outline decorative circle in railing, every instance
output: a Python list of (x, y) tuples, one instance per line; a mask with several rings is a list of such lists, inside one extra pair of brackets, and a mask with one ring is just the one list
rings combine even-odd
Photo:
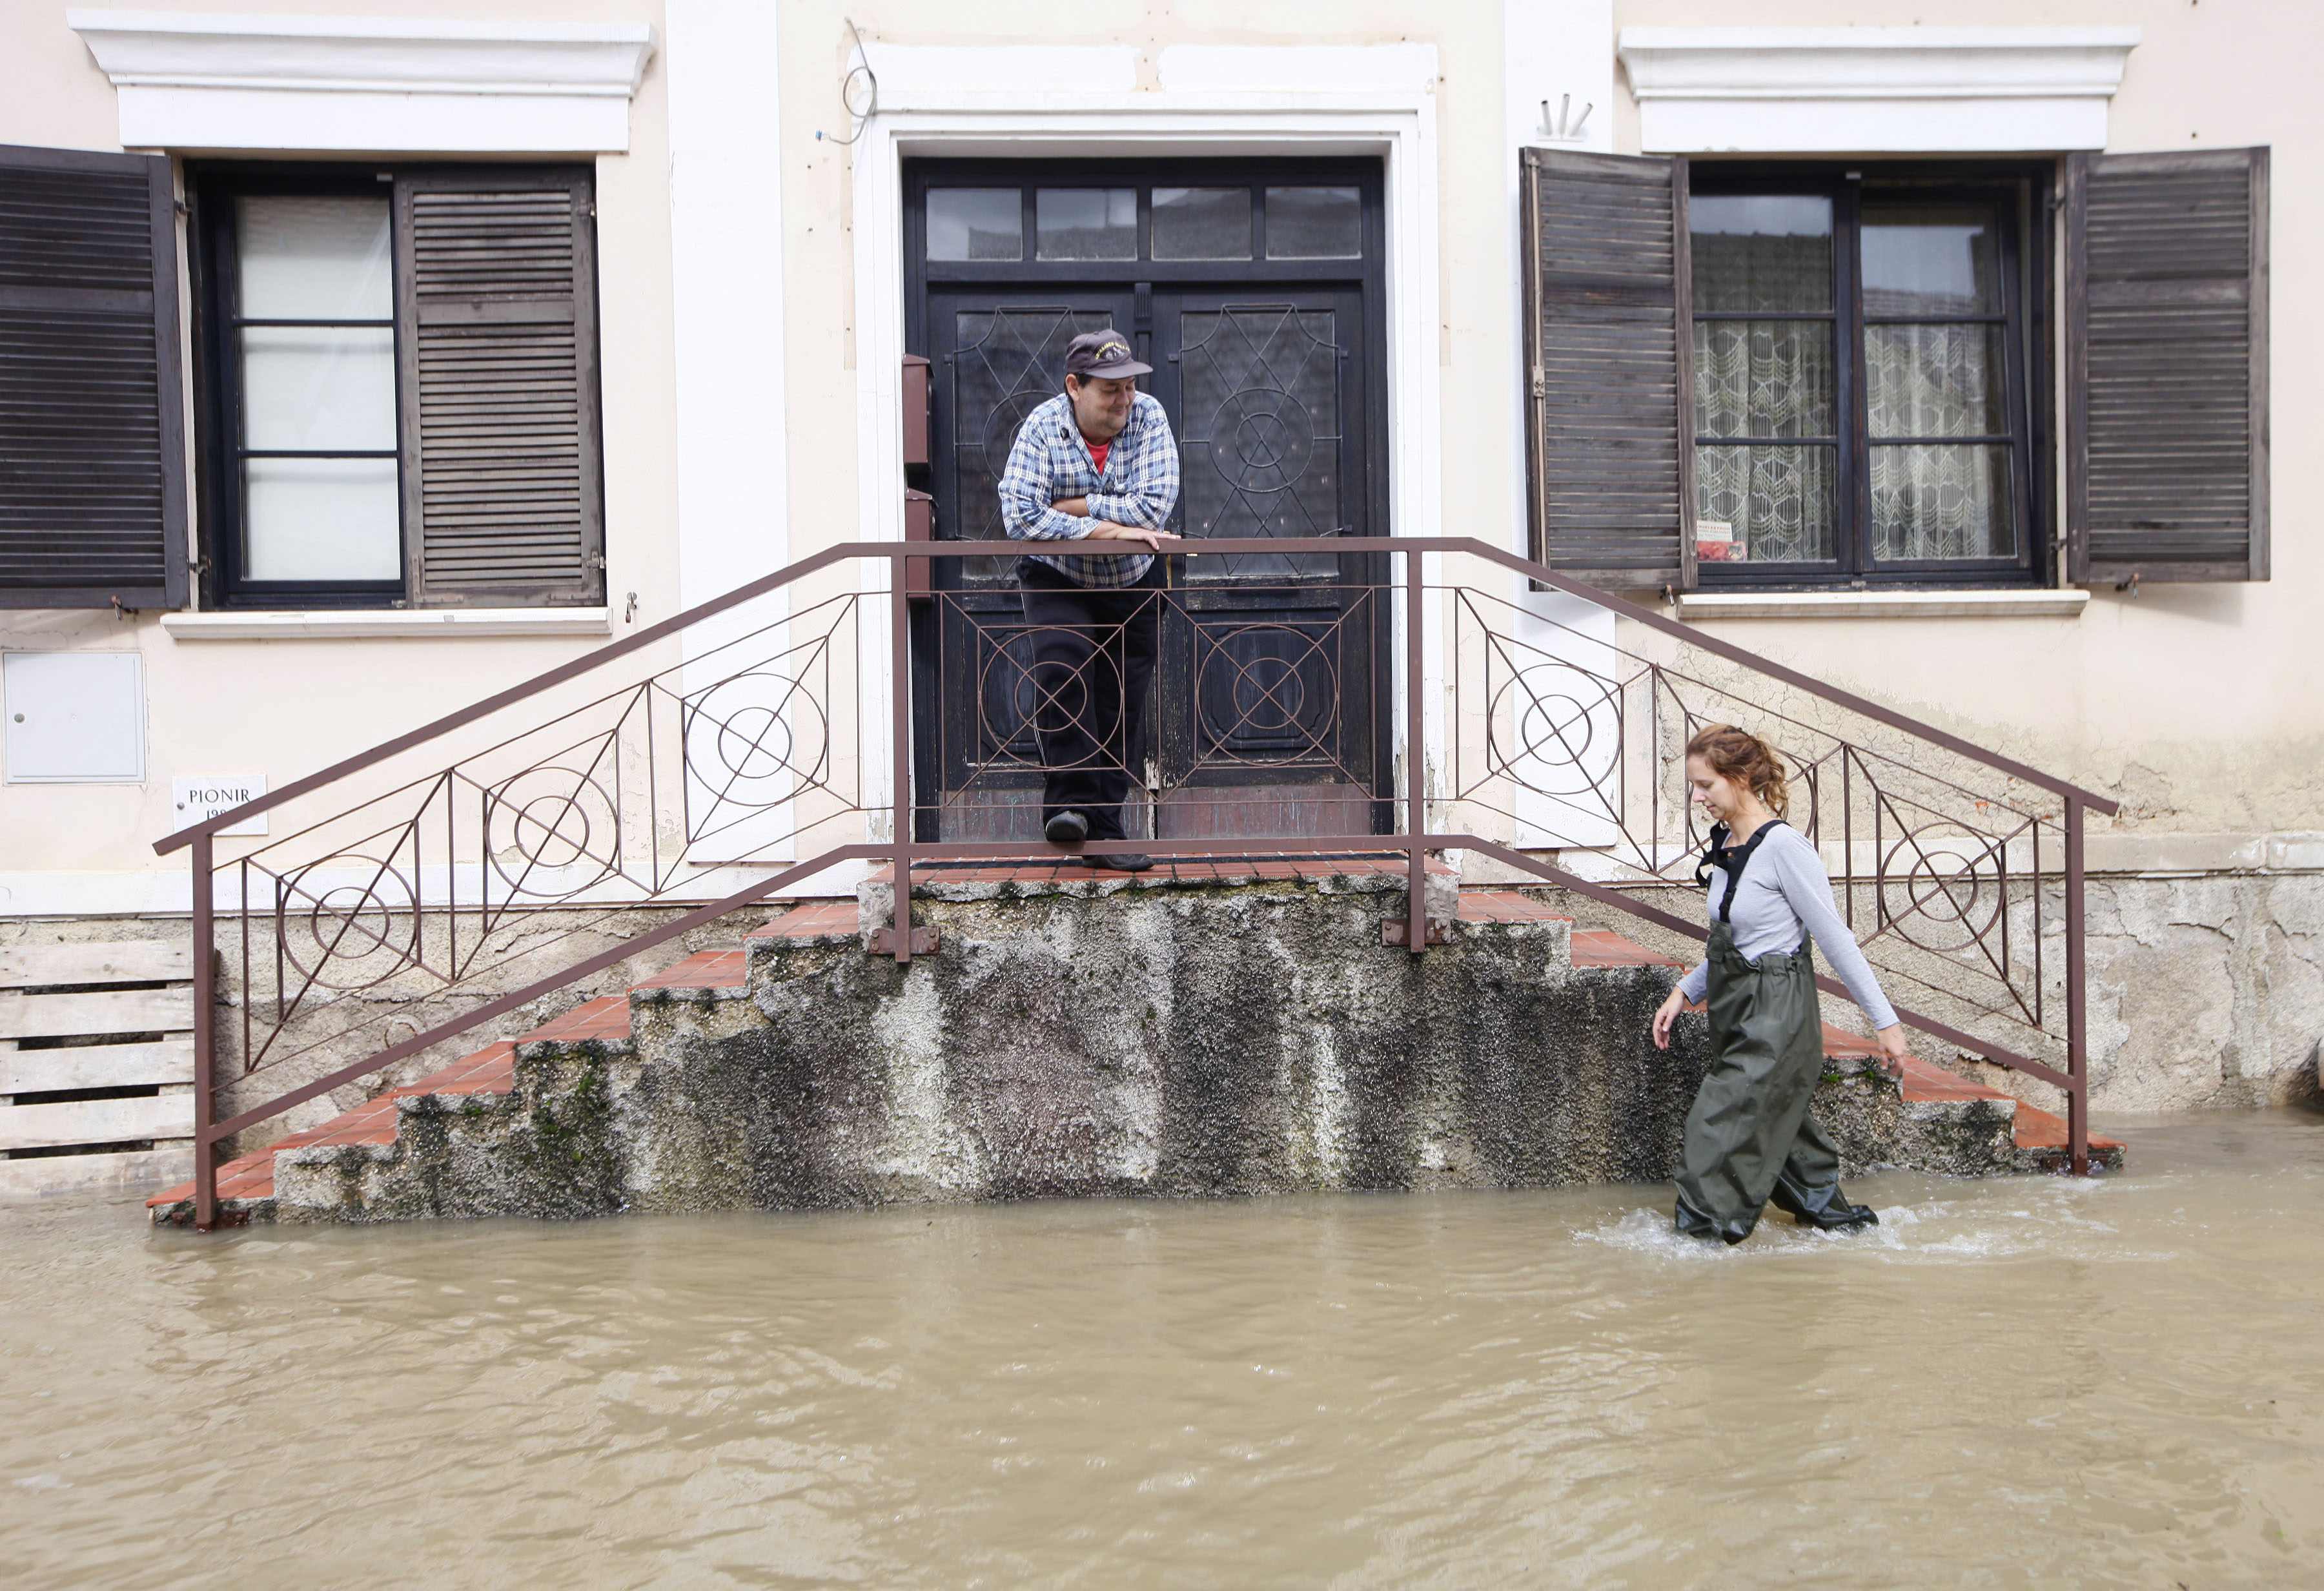
[(721, 682), (688, 703), (684, 721), (687, 774), (718, 805), (761, 810), (794, 797), (799, 783), (819, 776), (829, 745), (828, 723), (823, 707), (798, 680), (770, 671), (752, 671)]
[[(985, 650), (978, 694), (981, 750), (988, 763), (1040, 768), (1111, 767), (1120, 763), (1117, 744), (1122, 729), (1123, 668), (1108, 635), (1053, 627), (1021, 630), (1005, 643)], [(1054, 731), (1071, 722), (1094, 733), (1090, 746), (1074, 759), (1046, 760), (1037, 739), (1024, 734), (1027, 727), (1046, 725)], [(1113, 704), (1102, 726), (1086, 722), (1093, 676), (1106, 687), (1099, 698)], [(1074, 656), (1041, 656), (1045, 636), (1048, 644), (1084, 658), (1077, 665)]]
[(1317, 634), (1282, 624), (1249, 624), (1202, 634), (1194, 693), (1200, 716), (1204, 753), (1218, 753), (1218, 760), (1254, 765), (1283, 765), (1332, 755), (1330, 739), (1339, 720), (1340, 685), (1335, 661), (1325, 642), (1337, 629), (1336, 624)]
[(385, 859), (356, 852), (342, 852), (319, 859), (282, 878), (275, 912), (276, 934), (283, 957), (307, 982), (345, 992), (371, 988), (420, 960), (420, 922), (412, 880)]
[[(1884, 918), (1909, 944), (1930, 953), (1952, 954), (1976, 948), (2000, 925), (2006, 906), (1999, 840), (1950, 819), (1937, 819), (1907, 831), (1882, 856), (1878, 883)], [(1999, 962), (1999, 946), (1989, 947)]]
[(1619, 747), (1619, 703), (1617, 687), (1586, 669), (1560, 660), (1529, 664), (1502, 682), (1493, 693), (1487, 721), (1487, 747), (1489, 771), (1525, 788), (1545, 795), (1571, 796), (1597, 793), (1616, 763)]
[(548, 763), (526, 769), (491, 790), (486, 796), (486, 839), (489, 865), (512, 897), (562, 900), (601, 883), (619, 870), (619, 816), (613, 794), (586, 771)]

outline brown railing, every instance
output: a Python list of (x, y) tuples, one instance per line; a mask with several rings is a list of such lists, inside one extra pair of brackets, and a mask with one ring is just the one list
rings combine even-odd
[[(212, 1014), (220, 961), (239, 975), (237, 1055), (222, 1068), (215, 1020), (197, 1029), (196, 1225), (213, 1225), (220, 1147), (237, 1133), (844, 862), (887, 862), (906, 881), (915, 865), (1055, 858), (1039, 835), (1038, 725), (1122, 667), (1122, 624), (1078, 637), (1086, 662), (1060, 668), (1056, 631), (1027, 624), (1004, 587), (933, 589), (921, 561), (1014, 560), (1014, 542), (839, 545), (158, 842), (159, 852), (190, 851), (198, 1008)], [(1178, 856), (1401, 853), (1409, 893), (1400, 939), (1418, 955), (1429, 942), (1423, 870), (1429, 851), (1471, 851), (1696, 939), (1702, 927), (1653, 898), (1692, 879), (1700, 843), (1680, 752), (1694, 727), (1741, 720), (1779, 745), (1797, 772), (1792, 821), (1835, 858), (1834, 890), (1884, 977), (1927, 995), (1899, 1012), (1910, 1026), (2064, 1090), (2073, 1166), (2087, 1169), (2082, 860), (2085, 814), (2116, 810), (2109, 800), (1474, 540), (1421, 537), (1207, 541), (1165, 581), (1123, 598), (1181, 661), (1148, 689), (1151, 755), (1136, 758), (1115, 729), (1084, 756), (1132, 777), (1161, 836), (1083, 845), (1084, 853), (1157, 850)], [(549, 910), (688, 903), (717, 898), (267, 1098), (262, 1084), (375, 1020), (331, 1021), (351, 995), (412, 999), (474, 991), (592, 930)], [(221, 862), (220, 831), (262, 811), (303, 802), (362, 773), (389, 788)], [(1637, 626), (1618, 646), (1562, 620), (1520, 586), (1576, 597)], [(904, 963), (917, 952), (908, 888), (872, 948)], [(877, 665), (862, 620), (877, 612), (887, 626), (884, 721), (866, 717)], [(874, 808), (862, 782), (864, 745), (885, 735), (890, 786)], [(1433, 654), (1449, 720), (1431, 763), (1425, 722)], [(1432, 573), (1432, 559), (1504, 572), (1494, 588)], [(915, 713), (914, 641), (942, 699)], [(628, 659), (630, 679), (591, 697), (582, 682)], [(861, 564), (885, 566), (877, 582), (837, 578)]]

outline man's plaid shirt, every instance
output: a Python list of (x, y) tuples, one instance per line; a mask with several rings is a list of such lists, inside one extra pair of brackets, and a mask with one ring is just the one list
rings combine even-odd
[[(1177, 451), (1162, 403), (1147, 393), (1134, 393), (1130, 419), (1111, 445), (1102, 476), (1097, 472), (1073, 416), (1071, 400), (1062, 393), (1036, 408), (1020, 426), (999, 485), (1000, 505), (1009, 537), (1025, 541), (1080, 540), (1100, 521), (1163, 531), (1177, 501), (1181, 481)], [(1031, 553), (1038, 560), (1083, 587), (1120, 587), (1142, 578), (1153, 561), (1151, 554), (1117, 557)], [(1056, 500), (1075, 496), (1086, 497), (1089, 517), (1067, 515), (1051, 506)]]

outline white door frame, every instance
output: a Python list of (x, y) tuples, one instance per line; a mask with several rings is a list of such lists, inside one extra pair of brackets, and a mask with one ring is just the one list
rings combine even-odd
[[(884, 46), (873, 42), (865, 52), (880, 78), (880, 106), (853, 144), (854, 350), (858, 370), (859, 540), (898, 541), (904, 535), (901, 391), (906, 282), (901, 164), (908, 156), (1104, 157), (1381, 154), (1386, 165), (1389, 525), (1406, 535), (1437, 532), (1442, 507), (1438, 339), (1438, 162), (1433, 46), (1172, 48), (1160, 56), (1161, 91), (1135, 91), (1137, 47), (1052, 50)], [(875, 810), (890, 802), (888, 606), (868, 604), (861, 625), (863, 708), (878, 732), (863, 735), (865, 804)], [(1445, 665), (1442, 622), (1424, 624), (1424, 745), (1443, 748)], [(1427, 760), (1431, 795), (1443, 791), (1442, 752)], [(1396, 643), (1397, 706), (1405, 701), (1401, 626)], [(1110, 84), (1103, 91), (1059, 94), (1058, 83)], [(1394, 713), (1397, 750), (1403, 754), (1405, 713)], [(1428, 556), (1425, 578), (1437, 584), (1437, 556)]]

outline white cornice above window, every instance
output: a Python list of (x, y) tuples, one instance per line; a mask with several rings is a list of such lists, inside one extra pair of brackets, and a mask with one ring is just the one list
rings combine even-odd
[(66, 17), (117, 90), (122, 144), (130, 149), (472, 153), (576, 153), (626, 151), (630, 105), (654, 49), (653, 31), (643, 23), (540, 24), (274, 15), (186, 14), (74, 9)]
[(2105, 147), (2108, 104), (2141, 33), (2135, 28), (1864, 28), (1647, 27), (1622, 29), (1618, 50), (1639, 107), (1642, 149), (1650, 153), (1908, 153), (2044, 152)]

